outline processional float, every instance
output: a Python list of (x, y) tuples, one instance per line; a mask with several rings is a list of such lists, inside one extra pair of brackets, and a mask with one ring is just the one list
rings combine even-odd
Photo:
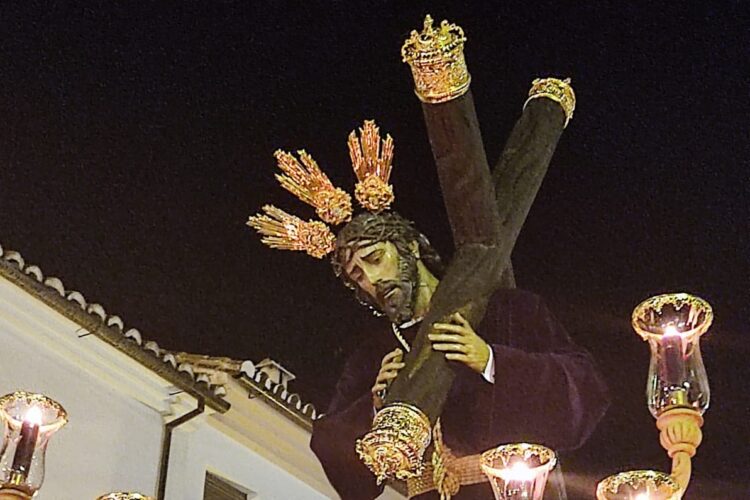
[[(413, 348), (405, 360), (406, 364), (388, 390), (385, 405), (375, 416), (372, 430), (357, 443), (357, 449), (363, 461), (381, 481), (386, 478), (408, 479), (420, 474), (425, 452), (431, 441), (431, 429), (436, 425), (455, 375), (442, 354), (433, 350), (427, 336), (432, 333), (432, 325), (458, 310), (473, 325), (480, 324), (488, 298), (499, 288), (515, 286), (510, 258), (511, 252), (543, 179), (560, 136), (572, 117), (575, 107), (575, 94), (568, 79), (548, 78), (534, 80), (519, 118), (507, 142), (497, 167), (491, 172), (485, 154), (470, 87), (470, 78), (463, 52), (466, 39), (460, 26), (443, 21), (436, 28), (428, 15), (421, 32), (413, 31), (402, 47), (402, 60), (411, 66), (417, 96), (421, 101), (456, 249), (453, 259), (432, 298), (429, 311), (420, 325)], [(436, 477), (436, 484), (444, 482)]]
[[(425, 454), (454, 376), (442, 354), (432, 350), (428, 338), (432, 324), (458, 309), (475, 326), (482, 319), (485, 300), (499, 287), (514, 285), (509, 255), (541, 183), (560, 135), (574, 114), (575, 96), (568, 79), (535, 79), (520, 117), (507, 143), (499, 166), (492, 175), (487, 167), (469, 85), (471, 80), (463, 54), (464, 34), (461, 28), (444, 20), (437, 29), (428, 15), (421, 33), (414, 30), (402, 49), (402, 58), (412, 69), (416, 94), (422, 103), (454, 238), (458, 250), (432, 300), (430, 310), (422, 322), (406, 364), (389, 389), (384, 406), (375, 416), (371, 431), (356, 443), (358, 455), (380, 481), (386, 478), (408, 479), (421, 473)], [(633, 312), (632, 327), (652, 347), (647, 389), (649, 409), (657, 420), (661, 443), (672, 460), (671, 474), (654, 471), (629, 471), (606, 478), (597, 486), (598, 500), (669, 500), (682, 498), (691, 476), (691, 459), (701, 441), (702, 414), (708, 406), (709, 390), (698, 341), (710, 326), (713, 316), (711, 308), (703, 299), (684, 293), (660, 295), (643, 302)], [(488, 475), (497, 499), (542, 498), (547, 475), (557, 462), (554, 451), (539, 444), (511, 443), (486, 452), (482, 457), (482, 469)], [(449, 153), (457, 150), (473, 152), (459, 161)], [(450, 498), (450, 492), (440, 491), (442, 498)], [(442, 119), (459, 115), (463, 120)]]
[[(411, 65), (417, 97), (421, 100), (430, 135), (438, 169), (457, 252), (437, 290), (403, 369), (389, 389), (384, 407), (375, 415), (371, 431), (356, 443), (357, 452), (379, 481), (389, 478), (406, 479), (419, 473), (454, 375), (441, 353), (433, 351), (427, 338), (432, 324), (458, 309), (473, 325), (480, 322), (486, 300), (497, 288), (514, 286), (510, 253), (546, 171), (556, 145), (575, 108), (575, 95), (568, 80), (549, 78), (535, 80), (494, 175), (490, 172), (481, 142), (463, 50), (465, 39), (462, 28), (444, 21), (436, 29), (428, 15), (422, 33), (414, 31), (402, 48), (403, 60)], [(646, 400), (660, 432), (660, 442), (672, 460), (671, 474), (648, 470), (628, 471), (611, 476), (600, 482), (595, 493), (598, 500), (675, 500), (683, 497), (691, 476), (691, 461), (702, 438), (702, 415), (709, 405), (709, 388), (698, 342), (713, 322), (713, 312), (708, 302), (687, 293), (654, 296), (634, 308), (632, 326), (651, 348)], [(0, 445), (0, 500), (31, 499), (43, 483), (46, 448), (53, 434), (67, 423), (67, 414), (60, 404), (43, 395), (19, 391), (0, 398), (0, 419), (4, 428)], [(555, 452), (542, 444), (508, 443), (483, 453), (480, 467), (490, 480), (496, 499), (542, 499), (548, 474), (556, 465)], [(359, 181), (355, 194), (365, 208), (378, 211), (394, 200), (388, 182), (392, 144), (390, 137), (381, 143), (376, 127), (369, 121), (362, 130), (362, 140), (350, 136), (350, 150)], [(300, 152), (304, 168), (289, 153), (277, 152), (277, 159), (286, 175), (278, 177), (283, 186), (318, 208), (325, 222), (341, 222), (351, 215), (351, 198), (335, 189), (307, 153)], [(322, 223), (304, 222), (273, 207), (266, 207), (266, 215), (251, 218), (250, 224), (265, 235), (265, 243), (281, 248), (304, 250), (319, 258), (330, 251), (334, 236)], [(143, 500), (151, 498), (137, 493), (117, 492), (101, 496), (96, 500)], [(316, 182), (326, 200), (314, 200)], [(450, 152), (469, 151), (457, 160)], [(462, 120), (445, 120), (445, 116), (460, 116)], [(450, 491), (440, 491), (443, 498), (450, 498)]]

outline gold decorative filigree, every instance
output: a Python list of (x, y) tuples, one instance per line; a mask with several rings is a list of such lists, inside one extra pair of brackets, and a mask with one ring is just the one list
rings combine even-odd
[(430, 422), (426, 415), (416, 407), (403, 403), (394, 403), (383, 408), (375, 416), (371, 431), (356, 442), (355, 448), (360, 458), (376, 477), (378, 484), (387, 478), (403, 480), (420, 475), (423, 469), (423, 456), (431, 440)]
[(41, 430), (45, 432), (54, 429), (59, 429), (67, 423), (68, 417), (66, 410), (56, 401), (42, 394), (26, 392), (27, 391), (17, 391), (0, 397), (0, 413), (11, 425), (20, 426), (22, 423), (22, 416), (29, 407), (38, 407), (42, 412), (42, 421)]
[(433, 19), (428, 14), (425, 19), (422, 32), (413, 31), (402, 47), (401, 51), (403, 62), (410, 64), (415, 84), (415, 93), (423, 102), (432, 103), (442, 103), (458, 98), (468, 91), (471, 79), (466, 64), (463, 52), (463, 47), (466, 39), (462, 28), (443, 19), (438, 29), (433, 27)]
[(556, 455), (554, 451), (542, 445), (526, 443), (513, 443), (511, 444), (503, 445), (487, 451), (482, 454), (482, 464), (494, 468), (498, 460), (503, 464), (510, 464), (515, 459), (519, 458), (525, 462), (535, 459), (539, 465), (546, 465), (551, 469), (556, 463)]
[(640, 303), (634, 310), (631, 317), (632, 327), (645, 341), (651, 337), (663, 335), (668, 325), (674, 326), (684, 338), (688, 339), (695, 336), (699, 337), (709, 329), (713, 320), (713, 311), (709, 303), (699, 297), (686, 293), (673, 293), (654, 296)]
[(662, 500), (679, 500), (679, 486), (675, 480), (666, 473), (650, 470), (634, 470), (620, 473), (606, 478), (597, 485), (597, 500), (607, 500), (615, 497), (618, 493), (622, 494), (621, 489), (634, 494), (651, 494), (647, 497)]
[(305, 251), (308, 255), (318, 258), (322, 258), (334, 249), (335, 237), (327, 225), (319, 221), (304, 221), (271, 205), (267, 205), (262, 208), (266, 215), (260, 214), (250, 217), (246, 224), (262, 234), (262, 242), (272, 248), (287, 250)]
[[(359, 137), (356, 130), (349, 135), (348, 145), (354, 171), (358, 180), (355, 189), (356, 198), (364, 208), (375, 213), (387, 209), (394, 200), (393, 188), (389, 183), (392, 166), (394, 144), (391, 136), (381, 139), (378, 128), (374, 121), (368, 119), (359, 130)], [(282, 186), (304, 202), (316, 208), (317, 215), (325, 222), (335, 225), (351, 220), (352, 212), (351, 196), (333, 185), (312, 157), (303, 150), (298, 151), (299, 160), (290, 153), (278, 149), (274, 155), (282, 172), (276, 176)], [(321, 258), (331, 252), (335, 245), (335, 238), (330, 228), (323, 222), (310, 220), (306, 222), (274, 206), (268, 205), (262, 208), (266, 214), (257, 214), (249, 218), (247, 225), (257, 230), (262, 236), (262, 242), (272, 248), (304, 251), (315, 258)]]
[(575, 94), (572, 87), (570, 77), (563, 80), (555, 78), (547, 78), (541, 79), (537, 78), (532, 83), (528, 98), (524, 104), (524, 109), (532, 99), (543, 98), (547, 98), (559, 103), (562, 108), (565, 115), (565, 120), (564, 127), (567, 127), (568, 123), (572, 119), (575, 108), (576, 102)]
[(276, 178), (284, 188), (304, 202), (314, 207), (319, 217), (327, 223), (336, 225), (351, 219), (352, 211), (351, 196), (341, 189), (334, 187), (328, 177), (322, 172), (317, 163), (308, 153), (303, 150), (297, 151), (302, 164), (290, 153), (278, 149), (274, 155), (283, 174), (276, 174)]
[(348, 138), (348, 146), (353, 168), (358, 181), (355, 187), (355, 196), (363, 208), (376, 213), (388, 208), (394, 200), (393, 187), (388, 183), (391, 173), (394, 147), (392, 137), (388, 134), (383, 141), (379, 133), (379, 129), (373, 120), (366, 120), (359, 130), (360, 136), (358, 138), (356, 131), (352, 131)]

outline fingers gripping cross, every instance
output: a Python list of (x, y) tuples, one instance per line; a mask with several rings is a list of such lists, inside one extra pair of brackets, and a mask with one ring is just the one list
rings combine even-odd
[(432, 343), (433, 349), (444, 353), (447, 360), (461, 362), (480, 374), (484, 372), (490, 357), (490, 347), (474, 330), (467, 320), (459, 313), (454, 313), (446, 323), (434, 323), (433, 328), (439, 333), (432, 333), (427, 336)]

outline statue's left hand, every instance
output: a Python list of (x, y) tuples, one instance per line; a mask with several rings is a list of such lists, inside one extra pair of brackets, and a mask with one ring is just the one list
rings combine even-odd
[(490, 357), (490, 347), (474, 330), (466, 319), (457, 312), (450, 316), (450, 323), (434, 323), (433, 327), (437, 332), (430, 333), (428, 337), (434, 350), (444, 352), (447, 360), (462, 362), (479, 374), (483, 374)]

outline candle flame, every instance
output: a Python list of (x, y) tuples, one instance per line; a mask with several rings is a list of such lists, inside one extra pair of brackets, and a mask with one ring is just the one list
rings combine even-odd
[(502, 470), (499, 474), (502, 479), (506, 481), (529, 481), (535, 479), (536, 475), (535, 471), (528, 466), (525, 462), (517, 462), (509, 468)]
[(23, 419), (26, 422), (30, 423), (34, 425), (41, 426), (43, 418), (42, 410), (37, 406), (31, 406), (25, 413)]
[(669, 324), (671, 325), (669, 325), (665, 327), (663, 336), (666, 337), (676, 336), (680, 336), (681, 334), (677, 328), (673, 325)]

